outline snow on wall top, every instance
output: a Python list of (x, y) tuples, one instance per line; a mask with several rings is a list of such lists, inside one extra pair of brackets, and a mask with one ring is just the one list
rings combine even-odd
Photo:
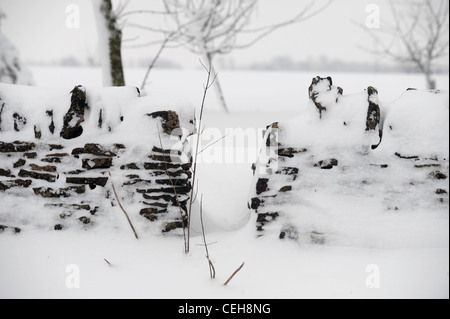
[[(155, 125), (162, 119), (149, 115), (155, 112), (171, 110), (179, 115), (180, 127), (192, 132), (192, 107), (186, 103), (167, 96), (142, 96), (136, 87), (93, 88), (80, 86), (73, 89), (52, 89), (22, 86), (16, 85), (0, 84), (0, 137), (2, 141), (26, 140), (31, 141), (38, 135), (40, 140), (50, 142), (61, 139), (64, 126), (74, 126), (78, 125), (82, 127), (82, 133), (76, 137), (78, 142), (86, 141), (99, 143), (113, 139), (118, 143), (149, 143), (155, 145), (159, 145), (158, 133), (161, 129), (161, 125)], [(76, 112), (70, 115), (75, 91), (79, 94), (78, 99), (84, 100), (78, 107), (83, 110), (83, 118)]]
[(449, 93), (440, 91), (425, 91), (409, 90), (402, 95), (399, 99), (391, 103), (384, 103), (381, 105), (384, 116), (383, 131), (383, 140), (379, 147), (378, 151), (383, 152), (391, 152), (395, 148), (400, 153), (421, 156), (434, 156), (448, 158), (449, 154)]
[[(338, 148), (347, 148), (351, 145), (358, 145), (370, 147), (377, 145), (372, 151), (376, 154), (386, 153), (390, 155), (396, 152), (418, 156), (429, 156), (448, 157), (449, 151), (449, 93), (442, 91), (430, 91), (408, 90), (395, 101), (389, 103), (380, 101), (376, 89), (370, 87), (361, 93), (349, 95), (342, 95), (343, 90), (326, 81), (320, 81), (311, 87), (310, 97), (316, 93), (316, 98), (311, 98), (310, 102), (301, 109), (301, 115), (285, 123), (280, 123), (280, 139), (293, 146), (300, 145), (311, 149), (318, 153), (325, 152), (327, 147)], [(368, 114), (368, 108), (371, 103), (378, 108), (378, 119), (372, 129), (368, 129), (368, 123), (370, 116), (377, 116)], [(380, 142), (380, 132), (383, 136)], [(313, 106), (315, 101), (317, 109)]]

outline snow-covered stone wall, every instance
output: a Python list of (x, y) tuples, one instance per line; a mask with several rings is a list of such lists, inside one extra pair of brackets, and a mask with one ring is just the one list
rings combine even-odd
[(140, 91), (133, 87), (113, 88), (86, 88), (79, 85), (72, 90), (57, 90), (0, 84), (0, 231), (9, 230), (17, 232), (30, 229), (41, 229), (92, 228), (99, 224), (111, 222), (114, 216), (123, 216), (113, 191), (114, 184), (121, 203), (133, 221), (153, 221), (151, 228), (168, 232), (182, 227), (191, 185), (191, 158), (187, 138), (192, 132), (193, 122), (185, 105), (151, 96), (140, 96)]
[(343, 89), (333, 85), (331, 78), (316, 77), (309, 89), (310, 102), (300, 111), (299, 117), (284, 123), (274, 123), (268, 127), (265, 137), (266, 145), (253, 167), (254, 175), (248, 207), (257, 215), (256, 219), (258, 235), (271, 234), (281, 238), (292, 238), (304, 243), (323, 243), (337, 235), (335, 230), (343, 228), (342, 223), (348, 223), (348, 233), (338, 236), (350, 236), (354, 234), (379, 228), (364, 225), (367, 214), (380, 217), (377, 221), (383, 223), (383, 214), (407, 213), (413, 220), (415, 215), (439, 210), (448, 215), (449, 135), (449, 92), (408, 90), (398, 99), (391, 103), (380, 103), (376, 88), (370, 87), (360, 94), (343, 95)]

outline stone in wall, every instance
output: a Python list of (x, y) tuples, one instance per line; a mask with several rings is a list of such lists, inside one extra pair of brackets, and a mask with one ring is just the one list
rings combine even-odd
[(88, 106), (86, 102), (86, 94), (85, 89), (81, 86), (76, 86), (71, 92), (71, 104), (69, 109), (64, 118), (63, 126), (62, 130), (60, 134), (62, 138), (67, 139), (71, 139), (79, 137), (83, 132), (83, 128), (81, 124), (84, 122), (84, 116), (85, 110)]

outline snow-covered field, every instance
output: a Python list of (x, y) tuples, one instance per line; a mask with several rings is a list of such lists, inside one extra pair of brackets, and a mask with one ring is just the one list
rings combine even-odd
[[(55, 232), (24, 232), (18, 235), (4, 233), (0, 235), (0, 298), (271, 298), (449, 298), (449, 225), (448, 212), (431, 210), (428, 214), (416, 214), (409, 219), (403, 215), (389, 216), (389, 223), (404, 223), (404, 233), (396, 232), (378, 217), (366, 219), (363, 225), (368, 229), (359, 229), (358, 224), (338, 225), (340, 230), (352, 232), (355, 238), (321, 245), (307, 245), (266, 237), (256, 238), (255, 225), (256, 216), (251, 216), (246, 206), (252, 178), (251, 164), (255, 158), (260, 136), (258, 130), (276, 121), (286, 121), (295, 116), (300, 106), (308, 102), (307, 90), (313, 77), (331, 75), (336, 84), (344, 88), (344, 94), (361, 92), (370, 85), (378, 88), (380, 100), (390, 102), (396, 99), (409, 87), (423, 89), (426, 81), (419, 75), (391, 74), (339, 74), (240, 72), (224, 72), (219, 74), (232, 114), (222, 113), (212, 90), (207, 100), (205, 145), (229, 133), (227, 137), (211, 147), (207, 153), (217, 159), (214, 155), (245, 152), (249, 149), (254, 150), (241, 161), (205, 161), (199, 165), (199, 193), (203, 194), (209, 252), (217, 272), (217, 278), (211, 281), (198, 225), (194, 225), (191, 254), (184, 256), (182, 238), (144, 233), (146, 221), (134, 221), (141, 240), (135, 240), (121, 212), (117, 211), (116, 228), (98, 228), (95, 233), (75, 231)], [(199, 108), (206, 75), (204, 71), (154, 70), (148, 89), (149, 96), (154, 92), (169, 94), (188, 101)], [(101, 86), (101, 70), (91, 69), (31, 68), (38, 86), (71, 88), (76, 85)], [(140, 86), (145, 70), (130, 70), (126, 71), (127, 85)], [(244, 146), (237, 147), (233, 141), (237, 129), (247, 130), (249, 139)], [(243, 261), (245, 265), (226, 288), (223, 283)], [(438, 87), (447, 90), (449, 82), (448, 76), (438, 76)], [(357, 212), (351, 211), (341, 221), (349, 221), (349, 217), (359, 218)], [(368, 233), (370, 241), (360, 240)]]
[[(184, 256), (180, 238), (166, 238), (144, 235), (137, 242), (127, 228), (123, 228), (123, 233), (100, 232), (95, 234), (70, 232), (58, 233), (30, 233), (17, 236), (1, 235), (0, 298), (223, 298), (227, 299), (242, 298), (448, 298), (448, 249), (444, 243), (439, 247), (380, 248), (356, 247), (300, 246), (294, 243), (265, 238), (255, 239), (253, 231), (254, 225), (250, 223), (248, 227), (236, 232), (215, 232), (208, 235), (211, 257), (217, 272), (216, 280), (209, 279), (209, 270), (200, 238), (194, 238), (191, 256)], [(246, 265), (225, 288), (223, 284), (244, 260)], [(368, 289), (379, 272), (379, 282), (375, 279), (373, 289)], [(79, 273), (79, 289), (74, 278)], [(112, 266), (104, 262), (105, 257)]]

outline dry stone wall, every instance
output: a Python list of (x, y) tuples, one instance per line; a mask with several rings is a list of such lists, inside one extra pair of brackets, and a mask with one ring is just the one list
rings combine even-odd
[(381, 214), (386, 213), (443, 210), (448, 209), (448, 92), (408, 90), (401, 98), (393, 103), (381, 103), (378, 98), (378, 91), (372, 87), (359, 94), (344, 96), (342, 88), (334, 86), (331, 78), (313, 78), (309, 92), (310, 102), (298, 118), (286, 123), (274, 123), (268, 127), (264, 138), (266, 143), (257, 161), (253, 166), (254, 175), (248, 207), (256, 216), (256, 227), (258, 235), (268, 235), (298, 240), (304, 243), (323, 244), (333, 235), (330, 230), (332, 222), (319, 223), (320, 219), (330, 219), (350, 209), (363, 212), (372, 208)]
[[(89, 97), (91, 89), (77, 86), (68, 94), (66, 102), (56, 98), (52, 106), (42, 102), (40, 110), (21, 105), (21, 97), (11, 93), (18, 87), (1, 85), (0, 93), (0, 232), (9, 230), (15, 232), (37, 228), (59, 230), (70, 228), (91, 228), (102, 223), (109, 223), (113, 217), (122, 215), (112, 188), (114, 184), (121, 202), (133, 220), (151, 222), (158, 231), (168, 232), (183, 228), (191, 186), (191, 159), (186, 138), (190, 131), (181, 131), (181, 126), (192, 121), (186, 118), (180, 119), (178, 112), (166, 105), (152, 106), (151, 97), (142, 97), (135, 88), (92, 90), (96, 98)], [(117, 105), (109, 105), (104, 102), (109, 99), (116, 100), (123, 94), (128, 95)], [(37, 95), (21, 86), (24, 94)], [(132, 122), (136, 116), (141, 122)], [(116, 114), (117, 118), (112, 118), (111, 114)]]

